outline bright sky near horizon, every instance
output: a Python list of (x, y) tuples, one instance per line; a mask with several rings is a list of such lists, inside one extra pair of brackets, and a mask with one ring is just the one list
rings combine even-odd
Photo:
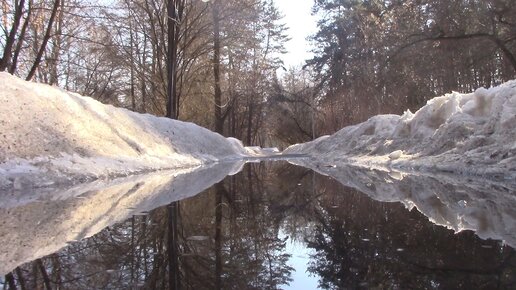
[(306, 59), (309, 59), (312, 55), (309, 41), (305, 39), (316, 32), (316, 18), (311, 15), (311, 9), (313, 5), (313, 0), (275, 0), (276, 5), (281, 13), (285, 16), (283, 21), (289, 28), (287, 32), (291, 40), (286, 45), (287, 53), (282, 58), (287, 69), (292, 66), (302, 65)]

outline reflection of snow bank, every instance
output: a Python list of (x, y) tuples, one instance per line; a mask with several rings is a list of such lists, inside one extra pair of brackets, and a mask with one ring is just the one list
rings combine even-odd
[(325, 136), (308, 143), (294, 145), (286, 149), (285, 153), (306, 153), (317, 159), (335, 162), (354, 163), (360, 165), (382, 165), (407, 169), (442, 170), (462, 173), (504, 175), (508, 178), (514, 178), (516, 174), (516, 81), (510, 81), (498, 87), (489, 89), (479, 89), (473, 93), (467, 94), (452, 93), (431, 100), (414, 114), (409, 111), (402, 115), (378, 115), (358, 125), (347, 127), (330, 136)]
[(384, 202), (401, 202), (409, 209), (415, 207), (434, 223), (452, 229), (457, 232), (464, 230), (474, 230), (478, 236), (485, 239), (489, 238), (503, 240), (512, 247), (516, 247), (516, 195), (516, 183), (479, 178), (443, 173), (413, 174), (406, 174), (396, 171), (372, 170), (368, 168), (342, 165), (335, 167), (314, 159), (297, 159), (292, 163), (310, 168), (319, 173), (332, 177), (344, 185), (358, 190), (366, 194), (373, 199)]
[(140, 114), (103, 104), (90, 98), (67, 92), (55, 87), (23, 81), (6, 73), (0, 73), (0, 158), (0, 190), (12, 189), (21, 190), (35, 186), (50, 186), (60, 183), (81, 182), (102, 177), (124, 176), (132, 173), (143, 172), (159, 169), (186, 167), (223, 159), (234, 159), (246, 154), (244, 149), (237, 143), (196, 125), (145, 114)]
[(243, 161), (235, 163), (217, 163), (192, 169), (177, 169), (170, 171), (159, 171), (142, 175), (136, 175), (110, 180), (98, 180), (69, 188), (54, 188), (34, 189), (34, 195), (38, 196), (38, 200), (20, 202), (15, 199), (4, 204), (6, 197), (2, 197), (0, 205), (0, 242), (1, 246), (0, 251), (0, 276), (5, 274), (21, 264), (55, 252), (66, 246), (68, 242), (75, 241), (94, 235), (106, 227), (125, 220), (133, 215), (144, 213), (160, 206), (195, 195), (222, 179), (228, 174), (233, 174), (242, 168)]

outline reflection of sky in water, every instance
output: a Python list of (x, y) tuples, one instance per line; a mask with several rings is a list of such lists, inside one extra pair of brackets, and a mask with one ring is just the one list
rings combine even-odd
[[(60, 250), (56, 256), (41, 257), (47, 271), (80, 278), (64, 282), (62, 286), (68, 289), (130, 289), (126, 278), (131, 276), (133, 267), (138, 274), (135, 283), (148, 285), (150, 289), (163, 289), (168, 280), (167, 268), (161, 268), (154, 277), (148, 274), (161, 265), (150, 254), (159, 245), (166, 244), (170, 213), (165, 205), (182, 198), (181, 225), (184, 237), (180, 242), (190, 250), (183, 254), (184, 272), (197, 279), (184, 280), (193, 290), (214, 289), (215, 259), (205, 259), (214, 255), (214, 201), (218, 194), (232, 197), (222, 200), (223, 207), (221, 225), (224, 229), (223, 246), (234, 246), (233, 256), (222, 255), (223, 289), (247, 289), (250, 283), (257, 283), (253, 289), (265, 289), (270, 269), (264, 262), (267, 257), (273, 257), (274, 288), (304, 290), (317, 289), (321, 274), (333, 289), (353, 289), (357, 286), (381, 289), (394, 285), (410, 285), (403, 289), (441, 288), (446, 289), (478, 289), (477, 285), (488, 285), (484, 289), (512, 289), (516, 281), (516, 256), (513, 249), (501, 246), (497, 241), (481, 240), (470, 232), (457, 233), (428, 222), (429, 218), (446, 224), (460, 213), (463, 218), (473, 210), (482, 215), (469, 215), (482, 221), (490, 217), (481, 230), (515, 240), (512, 228), (514, 201), (504, 186), (488, 187), (489, 192), (475, 186), (490, 184), (471, 181), (466, 185), (456, 185), (454, 180), (421, 176), (408, 176), (396, 181), (387, 173), (355, 168), (327, 168), (328, 172), (338, 181), (311, 173), (304, 168), (275, 163), (275, 168), (252, 164), (241, 173), (231, 177), (221, 184), (226, 191), (216, 186), (201, 193), (197, 193), (222, 179), (229, 172), (235, 172), (233, 165), (222, 164), (175, 176), (162, 172), (83, 185), (70, 192), (54, 195), (73, 198), (33, 202), (29, 200), (16, 207), (0, 209), (0, 221), (5, 221), (0, 231), (0, 275), (20, 266), (24, 268), (24, 281), (36, 281), (42, 275), (30, 275), (38, 262), (24, 263)], [(382, 203), (373, 199), (399, 201), (409, 197), (418, 210), (409, 211), (399, 202)], [(132, 258), (127, 249), (147, 249)], [(309, 262), (314, 262), (313, 275), (306, 270)], [(94, 239), (70, 243), (95, 234)], [(347, 187), (342, 187), (341, 182), (360, 189), (364, 192)], [(497, 200), (486, 207), (482, 207), (486, 200)], [(337, 271), (343, 263), (350, 264), (341, 272)], [(290, 275), (291, 285), (282, 284)], [(91, 276), (92, 269), (102, 275)], [(253, 245), (262, 245), (257, 253)], [(164, 254), (166, 264), (172, 261)], [(105, 287), (97, 287), (101, 279)], [(286, 253), (292, 256), (288, 260), (284, 259)], [(52, 262), (55, 257), (59, 257), (59, 263)], [(310, 249), (304, 242), (310, 240)], [(326, 237), (321, 244), (319, 237)], [(451, 269), (445, 274), (442, 269)]]
[[(289, 260), (288, 264), (294, 268), (291, 276), (293, 280), (289, 285), (283, 285), (282, 289), (302, 290), (317, 289), (318, 283), (318, 277), (311, 274), (307, 272), (307, 268), (309, 261), (309, 256), (310, 250), (307, 249), (303, 243), (299, 242), (292, 241), (291, 239), (287, 239), (286, 248), (285, 252), (292, 254), (292, 256)], [(285, 237), (280, 233), (281, 238)]]

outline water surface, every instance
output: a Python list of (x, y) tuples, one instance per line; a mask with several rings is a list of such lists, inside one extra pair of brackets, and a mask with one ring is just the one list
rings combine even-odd
[(512, 185), (446, 176), (415, 176), (397, 172), (383, 172), (364, 169), (314, 165), (315, 171), (283, 162), (247, 164), (238, 174), (242, 164), (223, 164), (180, 173), (163, 172), (65, 189), (60, 194), (38, 195), (37, 199), (12, 201), (0, 208), (2, 274), (7, 274), (1, 282), (19, 288), (31, 289), (47, 287), (63, 289), (313, 289), (317, 287), (324, 289), (514, 289), (516, 284), (515, 227), (515, 199)]

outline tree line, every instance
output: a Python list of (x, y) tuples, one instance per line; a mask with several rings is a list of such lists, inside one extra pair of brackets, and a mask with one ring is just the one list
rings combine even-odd
[[(250, 144), (258, 140), (258, 132), (263, 122), (264, 104), (276, 80), (276, 70), (281, 66), (280, 55), (284, 50), (283, 45), (287, 38), (280, 14), (271, 0), (225, 0), (201, 1), (171, 0), (167, 1), (149, 0), (128, 1), (124, 0), (110, 2), (89, 0), (19, 0), (11, 1), (3, 0), (0, 5), (2, 37), (0, 41), (0, 70), (12, 73), (28, 80), (36, 80), (54, 85), (95, 98), (99, 101), (130, 109), (134, 111), (162, 116), (173, 110), (173, 117), (194, 122), (222, 133), (238, 137)], [(171, 103), (167, 101), (170, 94), (175, 95)]]
[(419, 0), (314, 0), (313, 12), (319, 18), (318, 31), (312, 36), (313, 58), (305, 61), (302, 67), (284, 68), (280, 57), (288, 40), (287, 30), (273, 0), (139, 0), (135, 1), (121, 0), (110, 2), (91, 0), (1, 0), (0, 5), (2, 34), (0, 38), (0, 69), (27, 79), (33, 79), (96, 98), (100, 101), (136, 111), (191, 121), (226, 135), (238, 138), (248, 145), (283, 146), (312, 139), (366, 119), (378, 113), (401, 113), (406, 109), (416, 110), (430, 98), (453, 91), (469, 92), (481, 86), (490, 87), (516, 77), (516, 10), (511, 0), (459, 0), (455, 1)]
[(319, 134), (330, 133), (346, 125), (362, 121), (375, 114), (382, 113), (401, 113), (406, 109), (416, 110), (430, 98), (453, 91), (470, 92), (482, 86), (490, 87), (516, 77), (516, 8), (511, 0), (463, 0), (451, 1), (429, 0), (315, 0), (314, 10), (320, 19), (318, 32), (312, 37), (316, 55), (307, 64), (312, 70), (315, 84), (319, 92), (318, 105), (320, 120)]

